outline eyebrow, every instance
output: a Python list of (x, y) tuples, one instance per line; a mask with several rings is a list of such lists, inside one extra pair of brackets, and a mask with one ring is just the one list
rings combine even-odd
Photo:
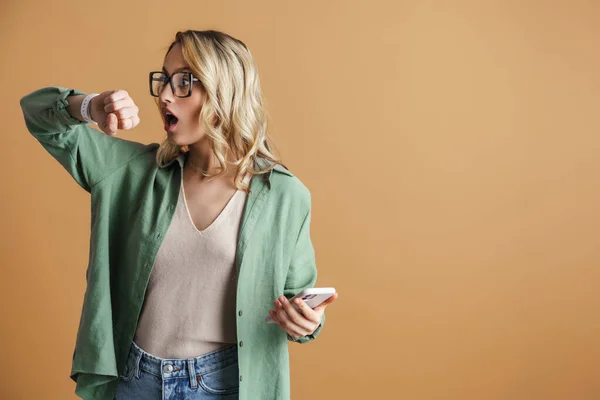
[[(174, 70), (173, 73), (179, 72), (180, 71), (187, 70), (191, 71), (191, 69), (189, 67), (185, 66), (186, 67), (181, 67)], [(168, 75), (170, 75), (167, 70), (166, 70), (164, 66), (162, 67), (162, 71), (166, 73)]]

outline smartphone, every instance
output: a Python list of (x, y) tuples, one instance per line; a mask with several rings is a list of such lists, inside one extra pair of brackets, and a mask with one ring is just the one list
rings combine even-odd
[[(298, 293), (293, 298), (289, 299), (295, 309), (299, 311), (299, 307), (294, 303), (295, 299), (299, 298), (305, 301), (306, 304), (312, 309), (313, 309), (336, 293), (335, 288), (331, 287), (325, 288), (311, 288), (305, 289)], [(264, 320), (269, 323), (274, 323), (274, 322), (269, 314)]]

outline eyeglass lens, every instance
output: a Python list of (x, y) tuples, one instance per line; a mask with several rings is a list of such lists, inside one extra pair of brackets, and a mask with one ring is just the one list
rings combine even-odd
[[(175, 96), (180, 97), (184, 97), (188, 95), (191, 89), (192, 85), (189, 72), (178, 72), (171, 75), (172, 87)], [(154, 96), (159, 96), (166, 84), (168, 77), (163, 72), (154, 72), (151, 77), (151, 94)]]

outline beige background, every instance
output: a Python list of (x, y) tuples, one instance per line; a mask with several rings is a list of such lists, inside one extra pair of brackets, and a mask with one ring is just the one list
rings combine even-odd
[(0, 337), (0, 399), (74, 399), (74, 384), (68, 376), (84, 290), (90, 227), (89, 197), (26, 131), (18, 101), (22, 96), (45, 85), (59, 85), (92, 92), (126, 88), (140, 106), (141, 125), (119, 136), (147, 143), (160, 141), (165, 133), (147, 88), (147, 72), (161, 67), (163, 54), (177, 30), (216, 28), (245, 40), (256, 58), (273, 124), (273, 134), (284, 161), (312, 191), (314, 212), (312, 230), (319, 271), (318, 286), (336, 286), (340, 299), (327, 310), (328, 323), (321, 337), (310, 345), (291, 345), (292, 390), (294, 399), (600, 399), (600, 294), (599, 185), (600, 7), (596, 1), (255, 1), (127, 1), (66, 1), (4, 1), (0, 4), (2, 193), (1, 222)]

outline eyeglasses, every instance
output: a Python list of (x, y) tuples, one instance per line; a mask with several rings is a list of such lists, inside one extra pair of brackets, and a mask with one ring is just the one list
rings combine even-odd
[(192, 90), (193, 82), (199, 82), (200, 80), (194, 77), (191, 72), (177, 72), (169, 77), (166, 73), (159, 71), (154, 71), (149, 73), (149, 80), (150, 94), (154, 97), (158, 97), (168, 82), (170, 83), (173, 94), (177, 97), (182, 97), (182, 98), (191, 96)]

